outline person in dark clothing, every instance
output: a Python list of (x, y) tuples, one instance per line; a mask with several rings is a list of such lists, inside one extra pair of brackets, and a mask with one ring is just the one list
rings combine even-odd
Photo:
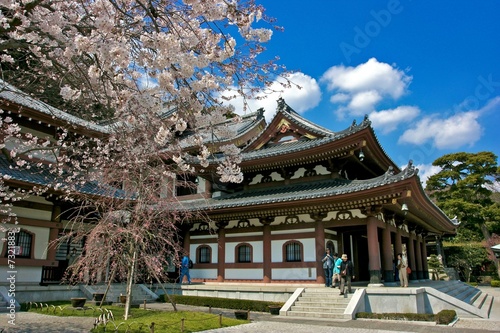
[(332, 257), (330, 253), (330, 249), (326, 248), (326, 253), (322, 260), (324, 272), (325, 274), (325, 287), (331, 287), (332, 285), (332, 275), (334, 262), (334, 258)]
[(354, 270), (352, 262), (348, 259), (347, 254), (343, 254), (341, 258), (342, 258), (342, 262), (340, 266), (340, 277), (341, 281), (340, 290), (340, 295), (345, 295), (343, 294), (346, 292), (345, 288), (347, 283), (347, 290), (348, 293), (352, 293), (351, 284), (351, 282), (354, 277)]

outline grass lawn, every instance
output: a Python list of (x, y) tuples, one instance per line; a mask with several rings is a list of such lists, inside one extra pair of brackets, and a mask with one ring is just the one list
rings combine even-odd
[(132, 308), (130, 312), (131, 315), (127, 321), (123, 321), (124, 308), (117, 306), (105, 306), (101, 309), (97, 307), (87, 305), (84, 310), (71, 308), (71, 302), (49, 302), (42, 305), (33, 303), (28, 311), (33, 312), (58, 316), (82, 316), (96, 318), (103, 316), (112, 318), (106, 324), (106, 330), (104, 325), (100, 324), (93, 332), (150, 332), (150, 325), (154, 322), (154, 333), (196, 332), (223, 327), (233, 326), (247, 323), (248, 321), (222, 317), (218, 314), (190, 311), (168, 311), (146, 310), (139, 308)]

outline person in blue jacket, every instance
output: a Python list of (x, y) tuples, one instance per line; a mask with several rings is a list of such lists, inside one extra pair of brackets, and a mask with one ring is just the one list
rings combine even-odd
[(340, 289), (340, 281), (341, 283), (340, 274), (340, 267), (342, 263), (342, 259), (340, 257), (339, 258), (337, 253), (335, 253), (334, 256), (335, 260), (333, 270), (333, 275), (332, 288), (336, 288), (338, 282)]
[(188, 284), (191, 284), (191, 280), (189, 270), (190, 269), (189, 264), (190, 261), (189, 256), (188, 254), (185, 254), (181, 262), (180, 273), (180, 278), (179, 283), (182, 284), (184, 276), (186, 276), (188, 281)]

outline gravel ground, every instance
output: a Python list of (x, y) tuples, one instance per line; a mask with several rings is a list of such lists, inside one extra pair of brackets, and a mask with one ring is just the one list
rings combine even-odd
[[(495, 296), (489, 319), (461, 318), (450, 326), (443, 326), (432, 323), (386, 321), (382, 320), (328, 320), (296, 318), (277, 316), (273, 316), (268, 313), (251, 313), (251, 323), (233, 327), (203, 331), (207, 333), (228, 333), (232, 332), (249, 333), (261, 332), (272, 333), (308, 333), (315, 332), (328, 333), (333, 332), (362, 333), (411, 332), (434, 333), (442, 332), (465, 333), (483, 333), (500, 332), (500, 288), (484, 288), (486, 293)], [(16, 314), (15, 325), (8, 324), (10, 319), (6, 313), (0, 314), (0, 333), (88, 333), (94, 324), (94, 318), (78, 317), (61, 317), (25, 312), (20, 312)], [(148, 308), (166, 311), (173, 310), (169, 304), (152, 303), (148, 304)], [(193, 310), (207, 312), (207, 307), (198, 308), (181, 305), (177, 305), (178, 310)], [(226, 309), (212, 309), (212, 313), (222, 313), (225, 317), (234, 316), (234, 312)]]
[(84, 317), (62, 317), (40, 314), (29, 312), (20, 312), (16, 314), (15, 325), (9, 324), (10, 319), (7, 314), (1, 314), (0, 327), (4, 329), (2, 333), (20, 332), (25, 333), (88, 333), (93, 328), (94, 318)]

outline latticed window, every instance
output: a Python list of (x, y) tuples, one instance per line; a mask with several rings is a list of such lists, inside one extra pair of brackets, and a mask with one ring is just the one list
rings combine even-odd
[(237, 258), (239, 263), (247, 263), (251, 262), (251, 248), (249, 245), (243, 244), (241, 245), (239, 245), (237, 249)]
[(289, 262), (298, 262), (302, 261), (302, 245), (298, 242), (291, 242), (287, 244), (286, 245), (285, 249), (286, 257), (286, 261)]
[(198, 249), (198, 262), (201, 263), (210, 263), (211, 261), (211, 250), (209, 246), (203, 245), (205, 246), (200, 246)]
[[(17, 259), (18, 258), (31, 258), (31, 252), (33, 237), (33, 235), (23, 230), (20, 230), (19, 232), (15, 234), (15, 242), (14, 253)], [(8, 252), (10, 251), (6, 251), (6, 258), (8, 254), (12, 254)]]

